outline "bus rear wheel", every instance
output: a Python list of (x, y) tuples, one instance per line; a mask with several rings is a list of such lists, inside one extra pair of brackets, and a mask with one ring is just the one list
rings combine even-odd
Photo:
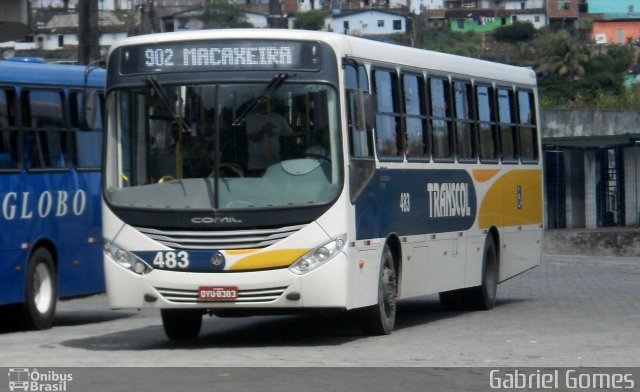
[(196, 309), (161, 309), (161, 316), (164, 330), (167, 337), (171, 340), (188, 340), (195, 339), (199, 334), (201, 329), (203, 312)]
[(25, 294), (25, 299), (23, 305), (23, 319), (24, 323), (27, 328), (40, 330), (50, 328), (52, 324), (57, 301), (57, 278), (53, 258), (50, 252), (44, 248), (38, 248), (31, 255), (29, 259), (26, 271)]
[(363, 332), (370, 335), (388, 335), (393, 331), (395, 323), (397, 302), (397, 276), (395, 271), (393, 255), (388, 245), (385, 245), (382, 254), (378, 286), (378, 300), (377, 304), (363, 310), (363, 318), (361, 322)]
[(497, 252), (495, 242), (492, 236), (488, 236), (485, 242), (485, 247), (483, 257), (482, 282), (480, 286), (465, 289), (464, 295), (465, 302), (469, 308), (476, 310), (491, 310), (495, 305), (497, 292), (498, 274), (499, 273)]

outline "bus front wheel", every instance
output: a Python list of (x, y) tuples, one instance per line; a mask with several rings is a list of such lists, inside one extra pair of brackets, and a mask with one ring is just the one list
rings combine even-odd
[(170, 340), (189, 340), (194, 339), (199, 335), (202, 323), (202, 311), (195, 309), (161, 309), (161, 315), (163, 326), (165, 333)]
[(364, 309), (362, 321), (363, 332), (370, 335), (387, 335), (391, 333), (395, 325), (397, 294), (397, 277), (394, 265), (394, 261), (392, 253), (388, 245), (385, 245), (382, 254), (378, 286), (378, 300), (376, 305)]
[(57, 298), (57, 278), (53, 258), (50, 252), (44, 248), (38, 248), (30, 256), (26, 271), (25, 294), (25, 299), (23, 305), (24, 322), (27, 328), (40, 330), (50, 328), (52, 324), (56, 306)]

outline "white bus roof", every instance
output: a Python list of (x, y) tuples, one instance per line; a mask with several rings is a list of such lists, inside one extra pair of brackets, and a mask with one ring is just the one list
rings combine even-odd
[(300, 40), (326, 42), (334, 48), (338, 57), (347, 56), (359, 59), (399, 65), (438, 72), (475, 78), (529, 85), (535, 85), (536, 81), (535, 73), (532, 69), (461, 56), (391, 44), (335, 33), (304, 30), (269, 29), (216, 29), (152, 34), (130, 37), (117, 42), (111, 47), (110, 52), (122, 46), (146, 44), (156, 44), (179, 41), (219, 39), (277, 39)]

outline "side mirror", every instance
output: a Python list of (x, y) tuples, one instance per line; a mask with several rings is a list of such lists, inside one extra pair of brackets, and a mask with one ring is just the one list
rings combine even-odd
[(87, 131), (102, 128), (102, 123), (100, 118), (101, 114), (100, 105), (101, 97), (98, 90), (86, 90), (83, 95), (82, 106), (80, 112), (80, 126), (83, 131)]
[(375, 127), (376, 116), (377, 110), (377, 97), (368, 93), (363, 96), (365, 97), (364, 102), (364, 111), (365, 123), (367, 131), (372, 131)]

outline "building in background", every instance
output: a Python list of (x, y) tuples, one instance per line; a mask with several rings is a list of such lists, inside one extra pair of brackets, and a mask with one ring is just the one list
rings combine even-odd
[(360, 36), (380, 36), (406, 32), (406, 16), (382, 10), (369, 9), (349, 12), (345, 12), (338, 14), (332, 16), (328, 23), (329, 30), (337, 33)]

